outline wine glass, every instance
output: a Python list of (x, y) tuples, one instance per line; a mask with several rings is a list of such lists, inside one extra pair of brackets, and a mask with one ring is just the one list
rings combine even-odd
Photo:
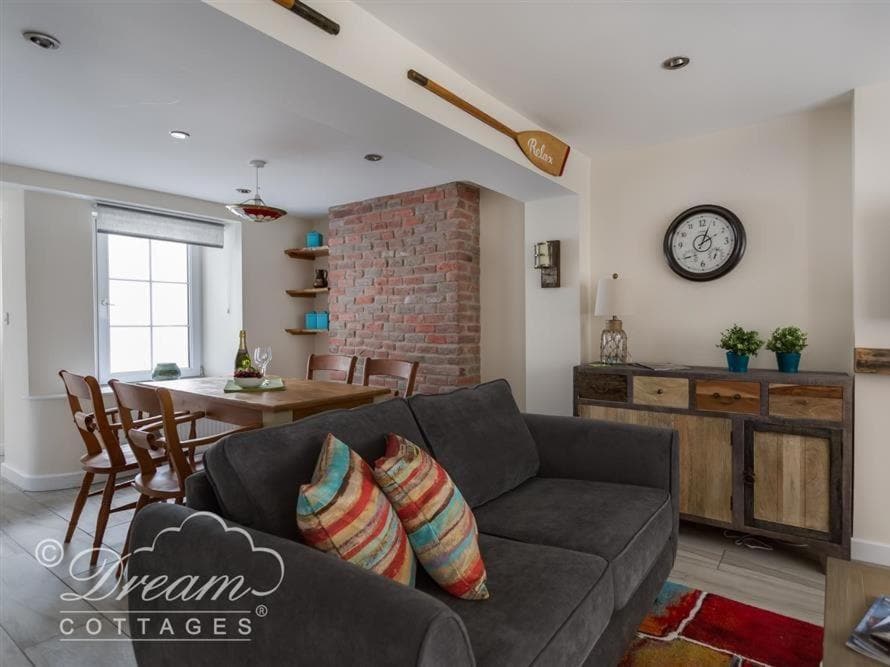
[(270, 346), (257, 346), (253, 352), (253, 360), (257, 369), (265, 376), (267, 368), (272, 358), (272, 351)]

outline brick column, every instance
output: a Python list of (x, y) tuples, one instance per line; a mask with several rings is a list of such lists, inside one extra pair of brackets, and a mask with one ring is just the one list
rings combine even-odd
[(462, 183), (449, 184), (337, 206), (330, 209), (328, 239), (330, 247), (329, 282), (330, 333), (329, 342), (331, 353), (420, 361), (416, 393), (437, 393), (480, 382), (479, 220), (479, 188)]

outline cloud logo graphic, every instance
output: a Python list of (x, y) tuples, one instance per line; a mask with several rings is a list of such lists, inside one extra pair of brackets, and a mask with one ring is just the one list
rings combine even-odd
[[(131, 559), (143, 554), (153, 553), (162, 539), (172, 539), (175, 535), (186, 534), (188, 525), (200, 519), (209, 519), (225, 533), (242, 536), (253, 557), (258, 554), (271, 559), (270, 563), (277, 567), (278, 576), (274, 584), (270, 586), (258, 589), (253, 587), (240, 591), (239, 597), (249, 594), (259, 597), (264, 597), (272, 594), (278, 589), (284, 578), (284, 562), (280, 554), (273, 549), (256, 546), (250, 533), (239, 527), (228, 526), (221, 517), (210, 512), (201, 511), (191, 514), (182, 521), (179, 526), (165, 528), (156, 534), (151, 545), (134, 549), (130, 556)], [(215, 577), (218, 583), (228, 576), (221, 573)], [(205, 583), (204, 589), (213, 589)], [(188, 599), (201, 599), (193, 596)], [(238, 575), (242, 582), (244, 576)], [(265, 567), (264, 572), (269, 570)]]

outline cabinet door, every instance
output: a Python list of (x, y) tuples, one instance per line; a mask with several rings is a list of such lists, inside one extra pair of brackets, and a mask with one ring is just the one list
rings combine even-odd
[(839, 528), (840, 512), (841, 430), (819, 429), (749, 423), (746, 428), (745, 447), (745, 521), (750, 526), (791, 533), (818, 539), (836, 538)]
[(731, 439), (732, 427), (730, 418), (704, 417), (598, 406), (579, 405), (579, 416), (608, 421), (676, 429), (679, 434), (680, 512), (691, 517), (700, 517), (728, 524), (732, 523), (732, 450)]

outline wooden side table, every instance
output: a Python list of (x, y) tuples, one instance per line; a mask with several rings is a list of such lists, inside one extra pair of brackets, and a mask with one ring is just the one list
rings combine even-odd
[(846, 647), (845, 644), (850, 634), (877, 597), (890, 594), (890, 568), (857, 561), (844, 561), (829, 557), (827, 565), (826, 594), (825, 599), (823, 661), (824, 667), (875, 667), (878, 663)]

